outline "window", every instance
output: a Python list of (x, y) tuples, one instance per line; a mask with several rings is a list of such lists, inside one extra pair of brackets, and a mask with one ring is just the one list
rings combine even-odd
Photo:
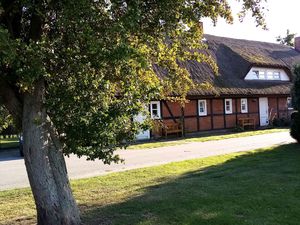
[(287, 105), (288, 109), (293, 109), (292, 100), (291, 96), (290, 98), (289, 96), (287, 99)]
[(248, 113), (248, 109), (247, 98), (242, 98), (241, 101), (241, 113)]
[(225, 113), (228, 114), (232, 114), (232, 99), (225, 99)]
[(273, 72), (271, 71), (267, 71), (267, 80), (273, 80)]
[(259, 79), (260, 79), (264, 80), (265, 78), (265, 71), (259, 71)]
[(257, 79), (259, 79), (259, 71), (257, 70), (253, 70), (254, 77)]
[(158, 101), (151, 101), (150, 106), (150, 114), (152, 119), (160, 119), (161, 117), (161, 113), (160, 102)]
[(274, 72), (273, 73), (273, 79), (276, 80), (281, 80), (280, 73), (281, 72), (276, 71)]
[(207, 114), (207, 107), (206, 100), (198, 100), (199, 114), (199, 116), (206, 116)]
[(268, 70), (262, 69), (260, 70), (252, 70), (253, 76), (254, 79), (265, 80), (281, 80), (280, 71), (276, 70), (275, 71), (273, 70)]

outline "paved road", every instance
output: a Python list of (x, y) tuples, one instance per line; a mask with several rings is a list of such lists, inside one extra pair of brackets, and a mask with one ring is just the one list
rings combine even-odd
[[(182, 145), (144, 150), (121, 150), (116, 152), (125, 160), (125, 164), (119, 164), (105, 165), (100, 161), (87, 161), (83, 158), (79, 159), (74, 156), (66, 159), (69, 175), (71, 179), (90, 177), (105, 174), (111, 172), (122, 171), (131, 169), (151, 166), (163, 164), (170, 162), (179, 161), (210, 156), (242, 151), (249, 151), (260, 148), (294, 142), (294, 140), (290, 137), (288, 132), (277, 133), (260, 135), (240, 138), (236, 138), (217, 141), (213, 141), (198, 143), (195, 142)], [(24, 164), (24, 160), (18, 156), (18, 151), (12, 151), (8, 152), (1, 152), (0, 157), (0, 190), (2, 190), (29, 186)]]

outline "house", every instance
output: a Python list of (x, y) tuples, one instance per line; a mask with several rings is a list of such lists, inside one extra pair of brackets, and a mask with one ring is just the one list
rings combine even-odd
[[(211, 35), (205, 35), (205, 40), (208, 46), (209, 53), (215, 60), (219, 69), (219, 74), (216, 76), (208, 65), (194, 61), (186, 61), (183, 64), (188, 70), (194, 82), (199, 83), (210, 82), (214, 88), (208, 89), (202, 88), (191, 90), (188, 95), (189, 102), (182, 108), (177, 102), (161, 101), (151, 101), (149, 108), (151, 117), (155, 120), (159, 120), (165, 123), (178, 123), (183, 118), (183, 128), (185, 132), (194, 132), (234, 128), (244, 118), (251, 118), (251, 120), (257, 127), (268, 126), (271, 118), (288, 118), (291, 105), (291, 100), (290, 95), (293, 79), (292, 70), (294, 65), (300, 62), (300, 38), (296, 38), (295, 43), (295, 48), (279, 44), (220, 37)], [(158, 136), (162, 135), (162, 129), (156, 129), (140, 133), (137, 138), (140, 139), (146, 139), (152, 136)], [(156, 71), (159, 76), (163, 76), (158, 67)]]

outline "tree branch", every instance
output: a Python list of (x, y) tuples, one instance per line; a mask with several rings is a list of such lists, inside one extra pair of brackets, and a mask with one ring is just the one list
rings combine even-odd
[(18, 99), (16, 94), (12, 87), (0, 76), (0, 95), (2, 102), (6, 108), (13, 117), (16, 124), (16, 128), (19, 129), (21, 128), (22, 122), (22, 110), (23, 112), (22, 106), (22, 102)]

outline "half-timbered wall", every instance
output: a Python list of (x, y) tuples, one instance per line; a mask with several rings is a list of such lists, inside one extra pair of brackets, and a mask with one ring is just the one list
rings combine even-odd
[[(248, 117), (255, 118), (257, 126), (260, 126), (259, 105), (259, 97), (252, 97), (247, 99), (247, 105), (248, 113), (242, 113), (241, 108), (241, 98), (206, 98), (193, 99), (188, 102), (183, 109), (181, 107), (179, 103), (166, 101), (161, 101), (161, 117), (163, 121), (180, 121), (184, 114), (184, 126), (186, 132), (194, 132), (214, 130), (223, 129), (231, 129), (236, 127), (239, 118)], [(270, 118), (288, 118), (287, 98), (285, 97), (268, 97), (269, 110)], [(206, 115), (199, 115), (198, 100), (201, 99), (206, 99)], [(232, 114), (226, 114), (225, 112), (225, 99), (232, 99)], [(160, 132), (160, 130), (156, 130), (153, 134), (157, 136)]]

